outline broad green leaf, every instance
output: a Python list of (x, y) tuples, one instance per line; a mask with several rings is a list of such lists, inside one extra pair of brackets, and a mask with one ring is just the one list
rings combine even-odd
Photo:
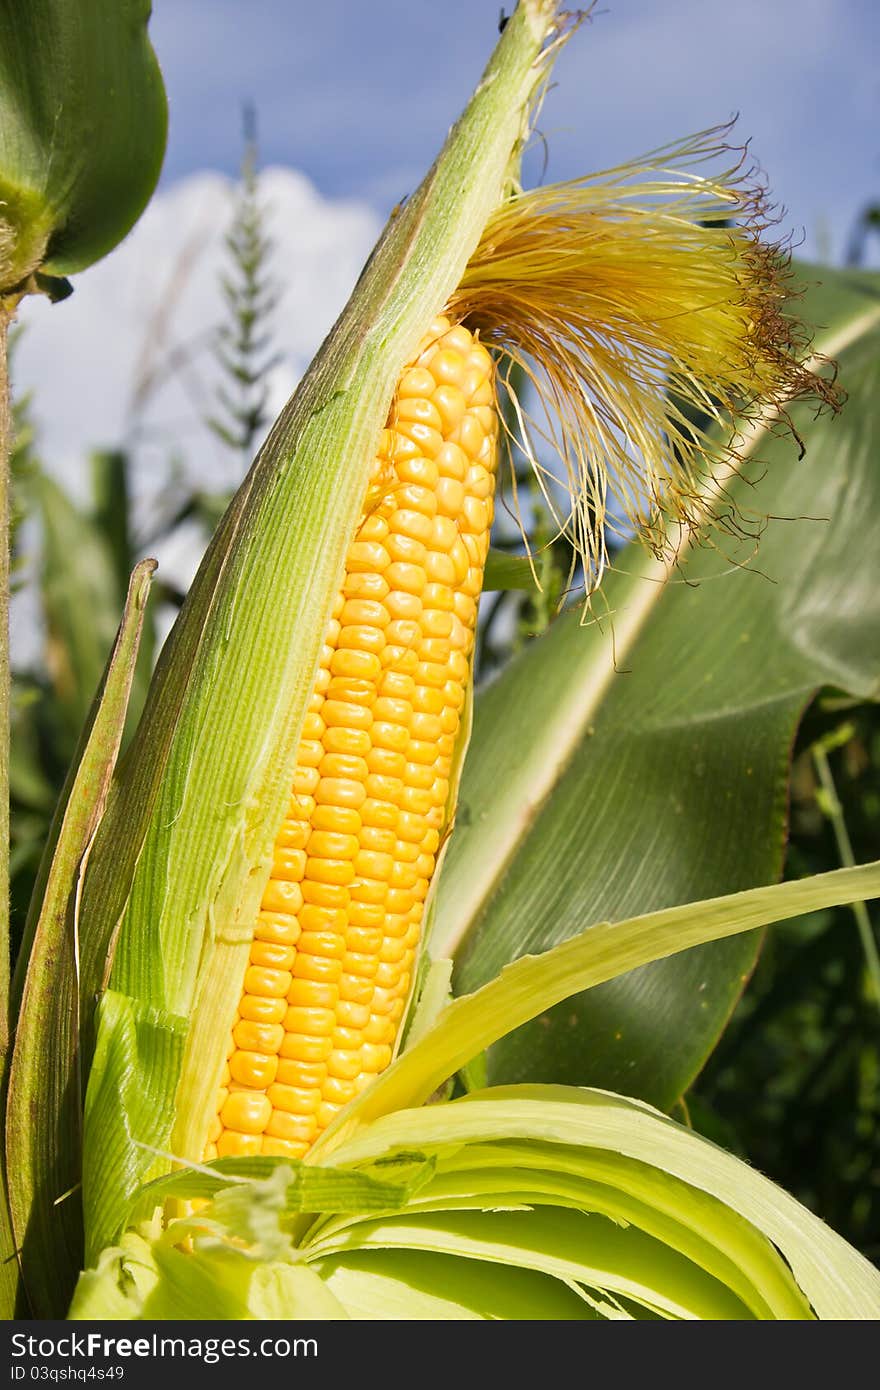
[(134, 570), (119, 633), (61, 797), (42, 861), (13, 988), (12, 1007), (18, 1021), (6, 1114), (6, 1148), (11, 1211), (26, 1274), (28, 1298), (37, 1317), (63, 1312), (81, 1262), (82, 1243), (80, 1197), (81, 1092), (78, 1068), (78, 1001), (77, 914), (82, 871), (102, 813), (122, 733), (154, 562), (148, 559)]
[[(161, 1110), (167, 1131), (151, 1142), (188, 1158), (201, 1156), (231, 1020), (238, 1001), (254, 918), (270, 868), (272, 847), (288, 801), (301, 725), (312, 688), (325, 627), (365, 494), (369, 469), (400, 371), (433, 315), (458, 283), (488, 216), (506, 185), (529, 100), (546, 67), (535, 65), (556, 13), (556, 0), (525, 0), (509, 21), (476, 93), (422, 186), (391, 221), (334, 330), (274, 428), (215, 536), (160, 660), (143, 718), (113, 789), (91, 860), (83, 894), (83, 976), (93, 988), (110, 939), (119, 930), (111, 986), (141, 1005), (189, 1022), (180, 1085), (169, 1084)], [(118, 1116), (101, 1141), (115, 1151), (131, 1147), (125, 1170), (145, 1178), (150, 1158)], [(82, 1019), (87, 1051), (93, 1022), (90, 1012)]]
[(52, 478), (40, 473), (29, 483), (35, 512), (42, 527), (40, 586), (46, 629), (46, 662), (70, 750), (86, 720), (116, 632), (120, 602), (113, 558), (104, 534)]
[[(493, 978), (507, 961), (563, 940), (587, 925), (773, 881), (781, 874), (789, 752), (800, 715), (818, 687), (830, 684), (862, 699), (876, 693), (880, 673), (880, 481), (874, 439), (880, 368), (880, 279), (805, 269), (829, 282), (797, 304), (799, 314), (824, 325), (815, 348), (837, 358), (849, 399), (841, 415), (813, 419), (805, 406), (790, 412), (808, 447), (803, 462), (789, 439), (754, 430), (747, 436), (745, 473), (727, 483), (719, 507), (734, 497), (762, 544), (721, 531), (669, 569), (630, 546), (595, 603), (596, 622), (584, 628), (577, 613), (561, 619), (479, 695), (456, 825), (438, 889), (432, 950), (456, 956), (455, 993), (465, 993)], [(494, 1048), (488, 1060), (489, 1081), (537, 1079), (592, 1083), (639, 1095), (666, 1108), (687, 1088), (714, 1044), (752, 967), (758, 942), (744, 937), (648, 967), (551, 1011)]]
[(599, 923), (538, 957), (524, 957), (503, 968), (496, 980), (451, 1003), (439, 1016), (434, 1025), (335, 1120), (310, 1150), (309, 1158), (319, 1162), (364, 1125), (395, 1110), (425, 1102), (440, 1085), (484, 1049), (559, 1002), (638, 967), (708, 941), (716, 941), (828, 906), (880, 895), (880, 866), (879, 862), (664, 910), (616, 923)]
[(506, 590), (530, 590), (536, 588), (534, 571), (527, 557), (507, 553), (490, 547), (485, 564), (483, 587), (485, 591)]

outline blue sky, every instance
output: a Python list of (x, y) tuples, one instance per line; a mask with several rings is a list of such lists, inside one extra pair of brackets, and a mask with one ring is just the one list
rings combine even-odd
[[(739, 132), (752, 140), (775, 195), (789, 209), (785, 229), (806, 235), (806, 252), (826, 251), (839, 261), (853, 217), (868, 198), (880, 196), (879, 81), (876, 56), (880, 48), (880, 6), (873, 0), (605, 0), (556, 64), (557, 86), (546, 104), (541, 124), (549, 143), (549, 179), (564, 178), (607, 166), (740, 113)], [(417, 183), (472, 88), (496, 37), (500, 0), (153, 0), (152, 34), (170, 92), (172, 120), (164, 183), (204, 167), (233, 173), (238, 159), (241, 103), (252, 98), (258, 105), (264, 161), (301, 168), (326, 196), (363, 198), (382, 215)]]

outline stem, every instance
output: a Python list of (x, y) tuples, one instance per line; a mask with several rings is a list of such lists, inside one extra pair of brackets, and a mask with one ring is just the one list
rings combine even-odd
[(13, 440), (13, 428), (9, 397), (8, 366), (8, 339), (9, 313), (0, 301), (0, 1067), (5, 1060), (9, 1043), (9, 1027), (8, 1006), (10, 977), (9, 900), (9, 713), (10, 691), (9, 638), (9, 466)]
[[(823, 809), (831, 822), (842, 865), (853, 868), (855, 860), (848, 832), (825, 749), (817, 743), (812, 749), (815, 766), (825, 797)], [(873, 1002), (880, 1008), (880, 959), (868, 911), (862, 900), (850, 904), (858, 929), (863, 949)]]
[(6, 1189), (5, 1164), (5, 1113), (7, 1058), (10, 1040), (9, 1000), (10, 976), (9, 893), (9, 719), (10, 685), (8, 615), (9, 599), (9, 467), (13, 438), (8, 379), (8, 329), (11, 313), (0, 299), (0, 1122), (0, 1273), (0, 1318), (10, 1321), (16, 1314), (18, 1290), (18, 1271)]

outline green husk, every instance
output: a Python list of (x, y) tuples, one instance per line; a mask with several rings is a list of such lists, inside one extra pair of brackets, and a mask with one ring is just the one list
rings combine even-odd
[[(541, 51), (553, 28), (556, 0), (524, 0), (509, 22), (470, 104), (421, 187), (386, 230), (341, 317), (276, 426), (221, 524), (160, 661), (138, 734), (112, 791), (85, 882), (82, 910), (84, 1002), (99, 988), (108, 951), (115, 941), (112, 988), (142, 1008), (189, 1021), (185, 1052), (177, 1093), (169, 1075), (162, 1111), (167, 1127), (161, 1145), (184, 1157), (199, 1157), (244, 969), (253, 919), (268, 874), (272, 845), (286, 805), (301, 723), (312, 686), (323, 632), (366, 488), (368, 470), (400, 370), (431, 317), (457, 285), (487, 217), (506, 189), (535, 88), (547, 72)], [(138, 1149), (138, 1132), (109, 1100), (113, 1086), (101, 1082), (105, 1102), (95, 1102), (94, 1121), (105, 1145), (130, 1151), (129, 1177), (145, 1176), (154, 1162), (152, 1151)], [(116, 1194), (87, 1181), (86, 1225), (93, 1232), (119, 1231), (126, 1216)], [(101, 1057), (105, 1078), (125, 1070), (125, 1049), (107, 1043)], [(81, 1019), (86, 1048), (91, 1048), (93, 1012), (87, 1003)], [(86, 1173), (98, 1157), (86, 1144)]]

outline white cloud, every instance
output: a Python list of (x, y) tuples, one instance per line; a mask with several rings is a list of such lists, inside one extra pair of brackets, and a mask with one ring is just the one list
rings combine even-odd
[[(26, 326), (15, 361), (15, 389), (33, 391), (40, 451), (48, 467), (76, 490), (88, 448), (134, 442), (144, 484), (159, 482), (175, 453), (191, 478), (208, 487), (233, 482), (228, 454), (203, 424), (219, 379), (210, 336), (224, 315), (218, 276), (229, 268), (224, 243), (233, 209), (234, 183), (218, 174), (200, 172), (159, 193), (122, 247), (76, 280), (73, 298), (54, 306), (36, 299), (25, 302), (21, 317)], [(363, 203), (325, 200), (298, 171), (271, 167), (261, 175), (261, 196), (273, 245), (270, 274), (278, 291), (272, 315), (276, 345), (282, 359), (271, 380), (273, 409), (280, 409), (347, 297), (379, 230), (376, 214)], [(137, 395), (147, 379), (153, 382), (140, 408)]]
[[(159, 193), (127, 240), (103, 262), (76, 278), (74, 296), (56, 306), (36, 297), (25, 302), (20, 317), (25, 328), (14, 357), (14, 392), (32, 391), (38, 451), (45, 466), (80, 500), (89, 493), (88, 451), (96, 447), (130, 446), (134, 460), (135, 514), (142, 518), (160, 507), (174, 466), (179, 465), (188, 481), (212, 491), (236, 484), (242, 466), (205, 426), (204, 417), (212, 408), (220, 374), (211, 349), (212, 334), (224, 316), (218, 276), (229, 266), (224, 244), (234, 206), (234, 182), (214, 173), (198, 173)], [(346, 300), (379, 231), (378, 215), (363, 203), (325, 200), (302, 172), (272, 167), (261, 175), (261, 198), (266, 210), (266, 229), (274, 245), (269, 271), (277, 290), (273, 317), (274, 345), (281, 357), (270, 378), (270, 411), (277, 415)], [(190, 525), (150, 547), (165, 578), (187, 586), (199, 560), (198, 535)], [(33, 592), (22, 591), (13, 602), (13, 651), (20, 664), (35, 660), (41, 643)], [(148, 376), (154, 383), (139, 407), (138, 388)]]

